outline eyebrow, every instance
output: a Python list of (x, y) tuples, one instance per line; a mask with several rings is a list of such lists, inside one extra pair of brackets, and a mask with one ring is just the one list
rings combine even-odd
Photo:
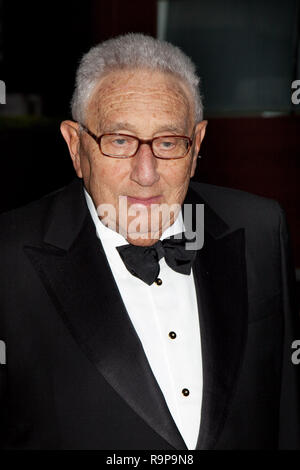
[[(105, 133), (111, 133), (117, 132), (121, 130), (125, 131), (127, 130), (136, 134), (138, 134), (138, 131), (136, 127), (128, 122), (119, 122), (111, 125), (105, 128)], [(179, 135), (183, 135), (183, 132), (187, 132), (187, 129), (183, 130), (183, 128), (175, 125), (170, 124), (168, 125), (162, 126), (158, 128), (157, 128), (155, 133), (167, 132), (168, 133), (175, 133)]]

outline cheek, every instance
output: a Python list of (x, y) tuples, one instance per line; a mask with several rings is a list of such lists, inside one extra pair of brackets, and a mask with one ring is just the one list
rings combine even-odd
[(122, 181), (126, 178), (126, 168), (121, 164), (125, 162), (116, 161), (106, 158), (100, 160), (98, 156), (98, 159), (92, 159), (90, 163), (91, 179), (93, 186), (98, 188), (101, 193), (106, 195), (110, 192), (110, 195), (117, 195), (120, 190), (121, 185)]
[(168, 184), (171, 187), (175, 189), (179, 188), (183, 186), (187, 183), (188, 184), (190, 178), (191, 164), (191, 160), (176, 161), (168, 162), (169, 167), (166, 167), (164, 174), (164, 179)]
[(166, 199), (169, 204), (182, 204), (184, 200), (186, 193), (190, 180), (191, 161), (190, 161), (178, 162), (174, 162), (179, 164), (177, 165), (173, 164), (165, 174), (165, 178), (164, 179), (165, 183), (168, 188), (168, 192), (166, 194)]

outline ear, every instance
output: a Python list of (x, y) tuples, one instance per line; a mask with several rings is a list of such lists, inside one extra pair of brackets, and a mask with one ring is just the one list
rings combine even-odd
[(202, 141), (203, 141), (205, 134), (206, 130), (207, 122), (205, 119), (197, 124), (195, 129), (194, 146), (192, 160), (191, 172), (190, 177), (194, 176), (197, 164), (197, 161)]
[(66, 120), (61, 123), (60, 128), (62, 135), (66, 142), (68, 146), (69, 151), (73, 164), (75, 170), (78, 177), (82, 179), (82, 174), (80, 158), (79, 149), (80, 145), (79, 134), (79, 125), (77, 122)]

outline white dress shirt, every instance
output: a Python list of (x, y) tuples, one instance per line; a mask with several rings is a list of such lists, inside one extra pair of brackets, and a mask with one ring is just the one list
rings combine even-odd
[[(186, 444), (188, 449), (195, 449), (199, 432), (202, 397), (202, 363), (199, 320), (196, 293), (192, 271), (190, 275), (180, 274), (171, 269), (166, 263), (164, 257), (160, 261), (160, 270), (159, 277), (162, 281), (161, 286), (154, 283), (150, 286), (130, 273), (125, 266), (116, 248), (118, 246), (128, 244), (127, 240), (120, 234), (105, 226), (99, 218), (92, 200), (88, 192), (84, 189), (87, 204), (96, 228), (97, 235), (100, 239), (121, 296), (131, 321), (141, 342), (152, 371), (161, 390), (171, 414)], [(175, 222), (161, 235), (161, 240), (170, 236), (184, 231), (181, 211)]]

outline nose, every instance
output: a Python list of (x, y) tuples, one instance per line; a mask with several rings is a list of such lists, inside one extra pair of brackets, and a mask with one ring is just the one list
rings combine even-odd
[(141, 144), (141, 145), (137, 153), (132, 159), (132, 164), (131, 179), (137, 183), (142, 186), (151, 186), (159, 180), (159, 175), (157, 172), (157, 166), (158, 162), (152, 152), (151, 146), (147, 144)]

